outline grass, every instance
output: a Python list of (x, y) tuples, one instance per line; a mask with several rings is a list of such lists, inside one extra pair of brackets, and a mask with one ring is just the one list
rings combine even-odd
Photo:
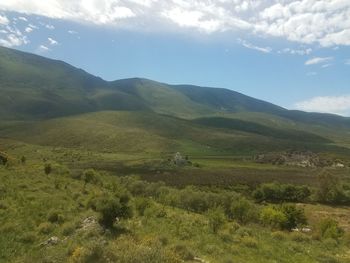
[[(97, 213), (89, 208), (87, 204), (92, 197), (107, 191), (111, 191), (109, 185), (115, 183), (120, 184), (123, 180), (109, 173), (100, 173), (101, 184), (90, 184), (84, 189), (82, 181), (69, 174), (67, 168), (51, 160), (53, 167), (53, 174), (46, 175), (43, 170), (44, 162), (34, 154), (25, 164), (14, 163), (8, 168), (0, 167), (0, 179), (2, 183), (0, 199), (0, 213), (2, 220), (0, 242), (1, 262), (45, 262), (49, 261), (66, 262), (75, 258), (80, 262), (85, 262), (94, 252), (98, 257), (99, 249), (108, 254), (110, 250), (119, 258), (124, 258), (125, 262), (141, 262), (146, 259), (156, 263), (155, 258), (162, 258), (170, 262), (196, 257), (213, 262), (270, 262), (276, 260), (280, 262), (319, 262), (323, 257), (336, 262), (345, 262), (349, 259), (348, 248), (343, 241), (339, 243), (313, 239), (311, 235), (298, 237), (288, 232), (283, 232), (276, 236), (271, 230), (256, 223), (240, 225), (233, 221), (226, 221), (222, 228), (215, 234), (210, 230), (206, 214), (199, 214), (160, 203), (156, 199), (150, 198), (151, 208), (146, 211), (144, 216), (139, 216), (136, 211), (131, 219), (123, 220), (120, 224), (125, 231), (112, 235), (97, 228), (82, 230), (81, 225), (84, 219), (91, 216), (98, 217)], [(347, 230), (350, 223), (345, 220), (350, 212), (349, 208), (333, 208), (328, 206), (304, 205), (312, 229), (317, 229), (317, 219), (321, 210), (340, 221), (342, 226)], [(45, 246), (39, 245), (53, 236), (57, 236), (60, 241), (57, 245)], [(38, 147), (41, 153), (49, 154), (52, 159), (57, 153), (45, 147)], [(22, 145), (9, 151), (10, 155), (16, 156), (19, 150), (29, 146)], [(52, 220), (54, 213), (59, 215), (59, 220)], [(103, 248), (97, 245), (101, 242), (105, 242)], [(139, 197), (134, 195), (132, 200)]]

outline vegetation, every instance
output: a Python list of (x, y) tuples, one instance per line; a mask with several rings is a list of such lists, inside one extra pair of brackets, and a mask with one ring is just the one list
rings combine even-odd
[[(0, 96), (0, 262), (211, 262), (349, 262), (349, 198), (350, 194), (349, 171), (350, 141), (348, 137), (349, 119), (330, 115), (295, 112), (227, 90), (182, 85), (174, 86), (143, 79), (131, 79), (108, 82), (59, 61), (54, 61), (33, 55), (0, 47), (0, 91), (7, 96)], [(326, 160), (322, 166), (304, 166), (255, 162), (255, 156), (262, 154), (279, 155), (289, 152), (312, 152), (314, 160)], [(175, 165), (173, 159), (176, 152), (185, 157), (187, 165)]]

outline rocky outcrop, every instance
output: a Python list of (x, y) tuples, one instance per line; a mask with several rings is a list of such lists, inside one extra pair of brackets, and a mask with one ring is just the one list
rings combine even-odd
[(345, 164), (338, 160), (336, 161), (329, 159), (319, 157), (318, 155), (312, 152), (307, 151), (303, 152), (299, 151), (289, 151), (282, 153), (274, 153), (262, 154), (258, 155), (254, 158), (256, 162), (261, 163), (267, 163), (275, 165), (283, 165), (303, 167), (327, 167), (344, 168)]

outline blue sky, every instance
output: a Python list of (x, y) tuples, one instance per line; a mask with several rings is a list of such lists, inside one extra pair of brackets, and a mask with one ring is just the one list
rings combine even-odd
[(112, 80), (131, 77), (143, 77), (173, 84), (191, 84), (227, 88), (292, 109), (334, 113), (350, 116), (350, 2), (346, 0), (303, 0), (299, 1), (289, 0), (274, 1), (270, 0), (249, 1), (245, 0), (190, 1), (174, 0), (165, 1), (155, 0), (53, 0), (41, 1), (7, 0), (0, 3), (0, 45), (14, 48), (65, 61), (107, 80)]

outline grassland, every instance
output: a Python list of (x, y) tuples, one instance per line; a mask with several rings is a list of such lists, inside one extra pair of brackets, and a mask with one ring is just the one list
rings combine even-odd
[[(308, 226), (312, 229), (311, 233), (296, 233), (269, 227), (261, 224), (258, 217), (243, 223), (235, 219), (225, 218), (218, 232), (212, 232), (210, 225), (210, 216), (204, 211), (194, 211), (181, 203), (166, 200), (184, 195), (184, 187), (190, 185), (195, 187), (193, 191), (207, 195), (212, 193), (216, 196), (237, 195), (247, 196), (256, 211), (263, 209), (266, 205), (253, 202), (249, 193), (261, 182), (277, 181), (298, 183), (298, 177), (302, 178), (300, 184), (308, 184), (312, 187), (317, 187), (317, 170), (256, 164), (237, 156), (217, 157), (202, 156), (192, 160), (200, 165), (196, 168), (180, 168), (164, 166), (163, 160), (153, 154), (104, 153), (87, 150), (58, 147), (33, 145), (9, 139), (1, 139), (2, 150), (6, 151), (12, 159), (7, 167), (0, 166), (1, 193), (0, 198), (0, 213), (2, 221), (0, 243), (0, 262), (104, 262), (108, 259), (113, 262), (195, 262), (195, 258), (211, 262), (344, 262), (350, 261), (348, 234), (338, 239), (322, 238), (319, 233), (320, 220), (324, 218), (334, 218), (347, 233), (349, 229), (350, 208), (346, 207), (335, 207), (307, 202), (296, 206), (303, 208), (308, 219)], [(100, 215), (90, 205), (94, 197), (116, 192), (129, 192), (131, 206), (134, 212), (131, 218), (121, 220), (112, 232), (103, 228), (97, 221)], [(81, 175), (87, 168), (95, 168), (98, 179), (95, 183), (85, 183)], [(335, 169), (334, 172), (342, 175), (344, 180), (348, 180), (348, 169)], [(145, 211), (141, 214), (139, 208), (140, 200), (148, 202)], [(52, 237), (57, 237), (59, 241), (53, 245), (44, 243)], [(45, 175), (44, 168), (49, 162), (52, 167), (52, 172)], [(86, 218), (95, 218), (91, 225), (86, 224)], [(146, 183), (136, 178), (142, 178), (155, 183)], [(58, 216), (57, 221), (51, 218), (55, 212)], [(21, 156), (26, 156), (25, 162), (21, 163)], [(159, 184), (163, 179), (168, 185)], [(165, 193), (164, 199), (159, 193)]]

